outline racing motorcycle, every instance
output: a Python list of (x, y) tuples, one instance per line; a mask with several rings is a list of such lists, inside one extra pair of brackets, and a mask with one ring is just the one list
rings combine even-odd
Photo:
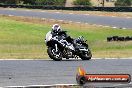
[[(77, 39), (73, 39), (69, 36), (65, 38), (66, 37), (61, 35), (64, 34), (66, 34), (66, 31), (63, 31), (58, 34), (58, 36), (52, 37), (53, 36), (50, 30), (46, 35), (45, 41), (47, 48), (47, 52), (50, 58), (56, 61), (61, 61), (63, 57), (64, 58), (68, 59), (71, 58), (76, 58), (80, 57), (83, 60), (90, 60), (92, 56), (91, 52), (88, 46), (88, 43), (87, 45), (85, 40), (84, 42), (84, 38), (79, 40), (77, 37)], [(60, 35), (62, 36), (59, 36)]]

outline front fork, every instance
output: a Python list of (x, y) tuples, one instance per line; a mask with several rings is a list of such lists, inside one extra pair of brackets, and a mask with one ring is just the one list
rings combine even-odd
[(58, 48), (56, 43), (55, 46), (55, 51), (58, 52)]

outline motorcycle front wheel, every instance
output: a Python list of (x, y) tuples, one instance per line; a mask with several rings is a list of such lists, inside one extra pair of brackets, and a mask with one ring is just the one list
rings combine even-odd
[(85, 53), (87, 52), (84, 52), (78, 56), (83, 60), (90, 60), (92, 56), (92, 54), (90, 50), (89, 52)]
[(48, 47), (47, 52), (50, 58), (54, 60), (55, 61), (61, 61), (62, 59), (62, 54), (59, 49), (56, 53), (56, 51), (55, 48), (51, 47)]

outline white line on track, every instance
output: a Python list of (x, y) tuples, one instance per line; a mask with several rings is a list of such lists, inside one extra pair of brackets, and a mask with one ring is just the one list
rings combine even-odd
[[(46, 58), (42, 59), (2, 59), (1, 57), (0, 61), (6, 60), (4, 61), (9, 60), (9, 61), (12, 60), (20, 60), (24, 61), (29, 60), (30, 61), (34, 60), (35, 62), (35, 60), (44, 61), (52, 61), (52, 59), (44, 59)], [(91, 58), (91, 60), (94, 59), (92, 60), (101, 59), (132, 59), (132, 57), (127, 57), (129, 58)], [(72, 58), (74, 59), (68, 59), (71, 60), (75, 60), (77, 59)], [(80, 58), (78, 60), (82, 60)], [(63, 60), (65, 60), (64, 58)]]
[(82, 22), (75, 22), (79, 24)]
[(10, 8), (9, 10), (16, 10), (14, 8)]
[(83, 14), (87, 16), (91, 14)]
[(105, 16), (103, 15), (96, 15), (99, 16)]
[(32, 11), (30, 10), (24, 10), (27, 11)]
[(99, 26), (104, 26), (102, 25), (96, 25)]
[(69, 21), (69, 23), (72, 23), (72, 21)]
[(103, 26), (106, 27), (111, 27), (109, 26)]
[(29, 88), (30, 86), (30, 88), (34, 87), (32, 88), (37, 87), (50, 87), (63, 86), (78, 86), (78, 84), (53, 84), (51, 85), (34, 85), (22, 86), (6, 86), (6, 88), (16, 88), (16, 87)]
[(59, 12), (54, 12), (57, 13), (61, 13)]
[(128, 29), (126, 28), (121, 28), (124, 29)]
[(10, 16), (15, 16), (13, 15), (7, 15)]
[(47, 18), (41, 18), (41, 20), (45, 20)]
[(61, 22), (64, 20), (57, 20)]
[(25, 86), (7, 86), (5, 87), (0, 87), (1, 88), (25, 88)]
[(125, 17), (129, 19), (132, 18), (132, 17)]
[[(92, 24), (90, 25), (102, 27), (108, 27), (106, 28), (110, 27), (108, 28), (113, 28), (116, 29), (120, 27), (113, 27), (109, 26), (105, 25), (107, 26), (103, 25), (96, 24)], [(122, 29), (128, 29), (126, 28), (122, 27), (124, 28), (119, 28)], [(84, 24), (88, 24), (90, 23), (86, 23)], [(78, 23), (80, 22), (75, 22)]]
[[(57, 87), (62, 86), (60, 87), (65, 86), (80, 86), (77, 84), (54, 84), (50, 85), (35, 85), (21, 86), (12, 86), (0, 87), (1, 88), (21, 88), (19, 87), (24, 88), (29, 88), (42, 87), (49, 87), (47, 88), (51, 87), (55, 87), (59, 86)], [(128, 86), (131, 84), (132, 84), (132, 83), (130, 83), (128, 84), (116, 84), (112, 86), (117, 87), (119, 87), (124, 86), (122, 87)], [(128, 87), (128, 88), (129, 88), (130, 87)]]
[(110, 16), (113, 17), (117, 17), (115, 16)]
[(40, 11), (43, 12), (47, 12), (45, 11)]
[(55, 21), (55, 19), (50, 19), (51, 21)]
[(111, 27), (115, 29), (118, 27)]
[(72, 14), (74, 13), (70, 13), (68, 14)]
[[(32, 60), (36, 61), (34, 60), (45, 61), (52, 61), (52, 59), (48, 58), (50, 59), (46, 59), (45, 58), (41, 59), (0, 59), (0, 61), (6, 60), (4, 61), (8, 60), (6, 61), (10, 60), (8, 61), (12, 60), (16, 61), (15, 60), (28, 61), (29, 60), (30, 61), (34, 61)], [(77, 60), (73, 58), (74, 59), (68, 59), (71, 60)], [(77, 59), (80, 60), (82, 59)], [(63, 58), (63, 60), (64, 60), (64, 59)]]

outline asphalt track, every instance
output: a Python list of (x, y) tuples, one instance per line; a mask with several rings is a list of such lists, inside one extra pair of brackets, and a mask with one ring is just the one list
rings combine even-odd
[[(75, 79), (78, 67), (81, 66), (85, 69), (87, 73), (96, 74), (107, 74), (111, 73), (113, 74), (126, 73), (132, 75), (132, 60), (130, 59), (93, 59), (89, 61), (75, 60), (66, 60), (60, 61), (44, 60), (1, 60), (0, 63), (0, 87), (11, 86), (21, 86), (38, 85), (42, 85), (61, 84), (76, 84), (76, 79)], [(132, 88), (132, 84), (108, 84), (90, 84), (90, 86), (113, 86), (131, 86)]]
[(126, 28), (131, 29), (132, 27), (132, 18), (115, 17), (103, 16), (90, 15), (84, 14), (80, 15), (82, 14), (78, 15), (80, 14), (67, 14), (63, 13), (49, 12), (45, 11), (25, 10), (18, 10), (12, 9), (14, 10), (8, 9), (0, 9), (0, 14), (12, 15), (19, 16), (33, 17), (44, 18), (51, 19), (62, 20), (67, 21), (80, 22), (84, 23), (95, 24), (99, 25), (108, 26), (116, 28), (116, 27), (119, 28)]

